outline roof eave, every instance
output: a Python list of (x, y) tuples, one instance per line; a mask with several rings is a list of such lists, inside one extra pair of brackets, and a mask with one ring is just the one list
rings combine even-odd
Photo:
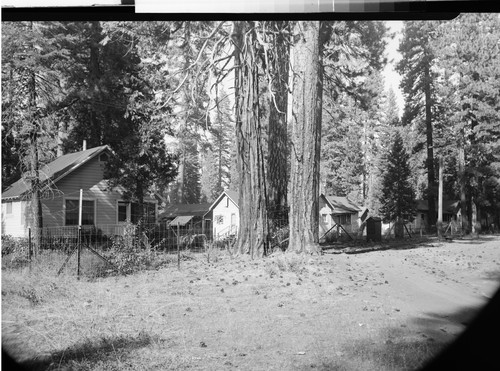
[(93, 154), (77, 164), (76, 164), (60, 176), (52, 181), (54, 184), (75, 170), (88, 162), (99, 154), (106, 150), (106, 149), (111, 151), (108, 145), (105, 145), (99, 150), (93, 153)]
[(204, 215), (203, 213), (203, 218), (205, 218), (205, 216), (211, 212), (220, 201), (224, 195), (231, 199), (226, 193), (224, 190), (218, 197), (210, 206), (208, 210)]

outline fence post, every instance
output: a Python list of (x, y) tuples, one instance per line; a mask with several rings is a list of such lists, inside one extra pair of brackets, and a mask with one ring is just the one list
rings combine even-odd
[(81, 246), (81, 224), (78, 228), (78, 232), (77, 247), (77, 278), (79, 281), (80, 275), (80, 264)]
[(177, 248), (178, 266), (178, 270), (180, 270), (180, 243), (179, 232), (180, 234), (179, 221), (177, 224)]
[(28, 260), (31, 261), (32, 255), (32, 246), (31, 231), (31, 227), (29, 227), (28, 230)]

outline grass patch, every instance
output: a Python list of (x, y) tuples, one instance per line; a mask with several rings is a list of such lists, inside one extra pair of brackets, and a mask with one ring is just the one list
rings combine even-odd
[[(393, 277), (417, 277), (428, 280), (435, 278), (436, 261), (449, 263), (440, 265), (447, 288), (464, 274), (464, 269), (456, 269), (456, 246), (446, 251), (438, 248), (374, 252), (368, 255), (327, 254), (316, 257), (277, 253), (260, 260), (251, 260), (248, 256), (232, 258), (226, 250), (210, 251), (210, 263), (206, 253), (181, 252), (181, 270), (177, 270), (177, 254), (159, 254), (160, 268), (143, 270), (126, 275), (88, 276), (76, 277), (75, 256), (61, 274), (56, 274), (67, 255), (54, 252), (40, 255), (28, 266), (15, 268), (6, 264), (2, 270), (2, 345), (22, 364), (36, 370), (232, 370), (236, 369), (331, 370), (399, 370), (414, 369), (425, 363), (456, 335), (459, 324), (451, 323), (454, 316), (440, 317), (441, 325), (436, 334), (429, 322), (415, 321), (426, 309), (416, 291), (412, 292), (414, 280)], [(498, 248), (494, 241), (481, 248), (481, 265), (476, 246), (461, 246), (462, 259), (467, 262), (474, 258), (478, 268), (470, 271), (464, 283), (476, 275), (498, 269)], [(90, 256), (82, 256), (82, 260), (91, 265)]]

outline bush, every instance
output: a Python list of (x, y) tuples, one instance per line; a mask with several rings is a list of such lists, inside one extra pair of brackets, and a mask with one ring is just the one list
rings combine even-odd
[(284, 251), (288, 248), (289, 229), (288, 225), (280, 227), (270, 228), (270, 243), (271, 251), (275, 251), (279, 250)]
[(2, 251), (2, 262), (13, 267), (23, 265), (29, 261), (29, 243), (28, 238), (16, 238), (9, 235), (2, 235), (1, 239)]
[(111, 264), (115, 267), (119, 274), (130, 274), (141, 270), (156, 269), (169, 262), (158, 259), (158, 255), (156, 249), (152, 247), (145, 233), (140, 239), (137, 233), (137, 226), (131, 223), (127, 223), (125, 227), (123, 236), (116, 236), (112, 238), (112, 248), (107, 252), (106, 257)]
[(271, 277), (276, 274), (280, 272), (290, 272), (298, 274), (305, 270), (306, 262), (305, 257), (299, 254), (291, 253), (275, 252), (271, 257), (266, 267), (266, 272), (270, 274)]

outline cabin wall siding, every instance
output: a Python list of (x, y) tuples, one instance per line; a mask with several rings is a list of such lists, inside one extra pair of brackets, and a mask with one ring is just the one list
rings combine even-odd
[[(236, 232), (239, 226), (239, 209), (237, 205), (229, 198), (225, 195), (213, 209), (211, 214), (212, 218), (213, 238), (216, 239), (220, 233), (224, 235), (230, 231)], [(223, 223), (218, 225), (217, 220), (219, 216), (223, 216)], [(231, 219), (231, 214), (235, 214), (233, 221)], [(227, 200), (229, 200), (229, 205), (227, 206)]]
[(95, 210), (94, 219), (96, 225), (107, 224), (116, 224), (116, 199), (120, 198), (120, 194), (111, 195), (112, 192), (102, 191), (95, 185), (103, 180), (105, 163), (99, 161), (98, 155), (80, 167), (57, 182), (57, 186), (56, 197), (43, 201), (44, 215), (44, 227), (58, 227), (65, 226), (65, 205), (66, 199), (78, 200), (80, 196), (80, 189), (83, 189), (82, 200), (93, 200)]
[[(1, 207), (1, 219), (2, 235), (9, 235), (13, 237), (28, 237), (28, 232), (29, 222), (27, 219), (29, 216), (29, 203), (26, 201), (12, 201), (10, 202), (2, 202)], [(7, 204), (12, 203), (12, 212), (7, 215)]]
[[(323, 196), (320, 196), (319, 201), (319, 230), (320, 238), (327, 232), (328, 232), (333, 225), (333, 220), (331, 215), (332, 213), (332, 209), (328, 205), (325, 200)], [(326, 215), (326, 223), (324, 220), (322, 215)]]

